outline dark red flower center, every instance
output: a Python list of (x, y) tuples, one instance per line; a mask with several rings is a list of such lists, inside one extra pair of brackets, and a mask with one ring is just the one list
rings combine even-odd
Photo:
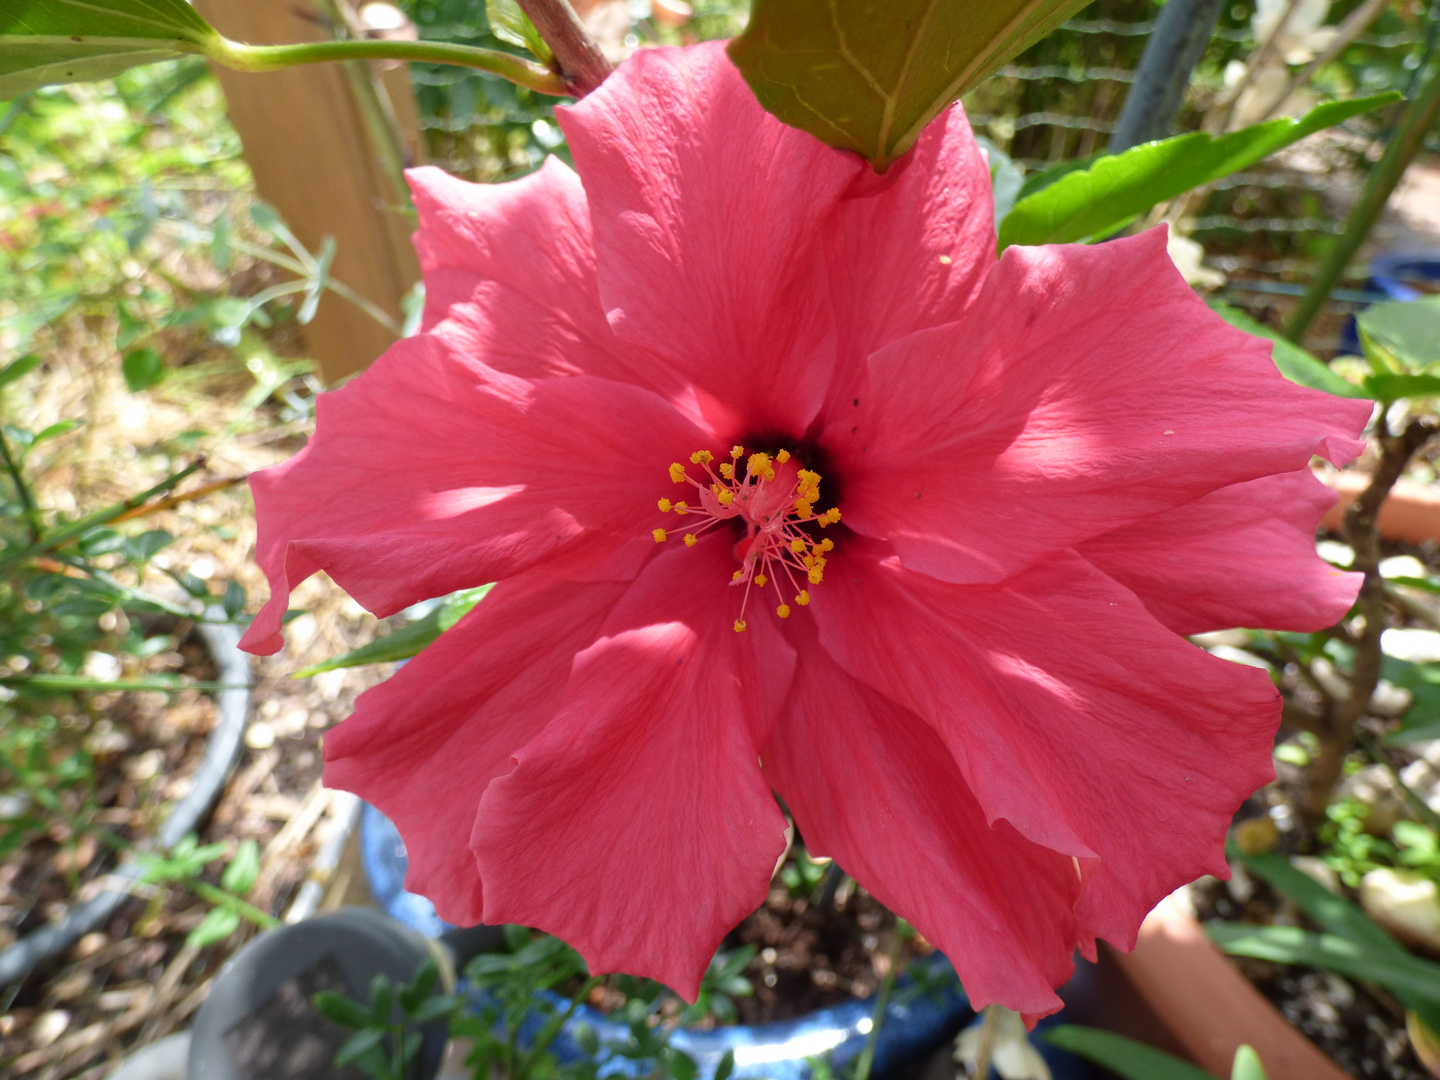
[[(817, 525), (822, 529), (841, 520), (836, 506), (816, 515), (814, 508), (820, 497), (820, 474), (802, 468), (787, 449), (774, 454), (755, 452), (746, 457), (743, 477), (738, 474), (745, 447), (737, 445), (730, 449), (730, 460), (712, 468), (716, 455), (703, 449), (692, 453), (689, 461), (705, 473), (702, 480), (690, 475), (682, 463), (671, 464), (668, 475), (674, 483), (694, 486), (699, 504), (660, 498), (659, 511), (702, 518), (702, 524), (684, 534), (684, 544), (694, 547), (700, 535), (724, 521), (736, 521), (744, 530), (733, 549), (740, 566), (734, 573), (730, 584), (746, 588), (740, 616), (733, 625), (738, 633), (746, 628), (744, 614), (752, 585), (761, 589), (773, 584), (780, 601), (775, 611), (781, 619), (790, 616), (784, 585), (788, 582), (795, 604), (809, 604), (809, 592), (799, 582), (815, 585), (821, 583), (827, 554), (835, 545), (828, 537), (815, 543), (805, 526)], [(658, 544), (668, 539), (668, 531), (658, 527), (651, 533)]]

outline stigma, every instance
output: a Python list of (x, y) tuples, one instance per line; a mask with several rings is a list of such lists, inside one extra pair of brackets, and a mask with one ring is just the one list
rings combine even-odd
[(775, 614), (783, 619), (791, 615), (791, 603), (805, 607), (811, 599), (807, 588), (822, 582), (828, 553), (835, 548), (831, 538), (812, 539), (810, 526), (824, 528), (841, 520), (836, 506), (817, 514), (815, 508), (820, 499), (820, 474), (800, 467), (789, 451), (745, 453), (743, 445), (730, 448), (729, 460), (717, 463), (711, 451), (699, 450), (690, 455), (690, 467), (676, 461), (668, 469), (670, 481), (694, 488), (694, 500), (659, 498), (659, 511), (698, 519), (693, 530), (653, 529), (655, 543), (664, 543), (674, 532), (682, 532), (684, 545), (692, 548), (702, 534), (725, 521), (738, 520), (746, 529), (734, 548), (739, 565), (729, 584), (746, 589), (740, 615), (733, 625), (736, 633), (746, 630), (744, 615), (752, 589), (773, 586), (779, 599)]

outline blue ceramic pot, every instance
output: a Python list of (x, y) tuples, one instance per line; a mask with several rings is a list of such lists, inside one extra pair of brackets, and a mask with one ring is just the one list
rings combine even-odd
[[(810, 1059), (826, 1056), (837, 1071), (860, 1054), (873, 1026), (874, 1003), (867, 999), (855, 999), (793, 1020), (759, 1025), (728, 1025), (708, 1031), (681, 1029), (672, 1034), (670, 1045), (690, 1055), (700, 1067), (701, 1077), (710, 1077), (726, 1052), (734, 1051), (734, 1080), (810, 1080)], [(912, 971), (896, 979), (876, 1042), (872, 1076), (879, 1078), (913, 1062), (948, 1042), (975, 1016), (949, 962), (938, 952), (912, 965)], [(362, 812), (360, 839), (362, 862), (372, 894), (381, 908), (402, 923), (433, 938), (453, 928), (440, 919), (429, 900), (403, 889), (407, 863), (403, 841), (389, 818), (367, 803)], [(627, 1026), (592, 1008), (581, 1005), (552, 1044), (551, 1051), (560, 1062), (577, 1060), (584, 1055), (574, 1037), (578, 1028), (588, 1026), (597, 1036), (602, 1076), (640, 1076), (643, 1064), (606, 1050), (606, 1045), (624, 1045), (631, 1037)], [(1053, 1080), (1087, 1080), (1094, 1075), (1086, 1063), (1039, 1040), (1035, 1044), (1051, 1067)], [(537, 1033), (543, 1022), (538, 1015), (522, 1030), (522, 1037)], [(1037, 1030), (1061, 1021), (1059, 1014), (1045, 1019)]]

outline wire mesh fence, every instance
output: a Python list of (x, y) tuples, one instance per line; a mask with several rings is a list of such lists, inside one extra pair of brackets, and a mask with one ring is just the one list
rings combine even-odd
[[(1303, 290), (1328, 239), (1340, 230), (1346, 202), (1359, 187), (1387, 132), (1387, 116), (1375, 115), (1352, 119), (1343, 129), (1310, 139), (1302, 151), (1230, 177), (1189, 208), (1179, 227), (1205, 246), (1207, 265), (1227, 275), (1226, 299), (1273, 319)], [(1098, 0), (964, 97), (973, 127), (1030, 172), (1105, 152), (1161, 6), (1153, 0)], [(549, 153), (567, 154), (555, 117), (552, 101), (484, 74), (415, 63), (412, 74), (431, 160), (457, 174), (484, 181), (528, 173)], [(1346, 96), (1410, 89), (1437, 53), (1440, 0), (1398, 0), (1318, 74), (1311, 88), (1314, 96)], [(1256, 50), (1256, 0), (1239, 0), (1223, 9), (1177, 120), (1176, 132), (1198, 130), (1206, 111), (1224, 91), (1227, 73)], [(749, 0), (695, 0), (695, 16), (684, 28), (665, 27), (651, 18), (649, 0), (608, 0), (626, 7), (630, 26), (622, 44), (627, 47), (732, 36), (744, 27)], [(489, 31), (482, 5), (470, 0), (403, 0), (424, 37), (505, 48)], [(1345, 315), (1367, 299), (1360, 265), (1333, 295), (1329, 317), (1317, 327), (1319, 344), (1336, 346)], [(1333, 0), (1326, 22), (1334, 26), (1352, 12), (1363, 0)], [(1431, 132), (1426, 146), (1440, 151), (1440, 133)]]

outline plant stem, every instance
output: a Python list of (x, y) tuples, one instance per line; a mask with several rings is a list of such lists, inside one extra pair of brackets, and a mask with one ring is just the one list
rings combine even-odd
[(1335, 240), (1308, 291), (1284, 328), (1284, 335), (1292, 341), (1300, 341), (1381, 214), (1390, 196), (1423, 142), (1425, 136), (1440, 117), (1440, 64), (1407, 107), (1398, 127), (1387, 144), (1381, 160), (1372, 170), (1361, 195), (1348, 216), (1342, 234)]
[(864, 1047), (856, 1063), (853, 1080), (868, 1080), (872, 1067), (879, 1034), (883, 1023), (887, 1002), (896, 978), (899, 957), (905, 938), (897, 926), (889, 952), (889, 964), (877, 994), (875, 1008), (871, 1018), (871, 1027)]
[(1437, 428), (1424, 419), (1412, 420), (1398, 436), (1388, 431), (1383, 413), (1377, 424), (1377, 435), (1382, 451), (1369, 485), (1346, 510), (1342, 528), (1355, 553), (1352, 569), (1365, 574), (1356, 605), (1364, 619), (1364, 628), (1355, 641), (1349, 695), (1329, 709), (1324, 732), (1319, 734), (1320, 750), (1308, 774), (1302, 810), (1313, 821), (1323, 816), (1355, 737), (1355, 724), (1366, 711), (1380, 679), (1382, 659), (1381, 640), (1386, 614), (1384, 581), (1378, 570), (1381, 554), (1377, 520), (1380, 507), (1415, 452), (1421, 448)]
[(512, 1074), (507, 1080), (526, 1080), (531, 1070), (579, 1006), (592, 990), (604, 981), (602, 977), (593, 976), (582, 984), (581, 988), (573, 995), (566, 1010), (549, 1021), (536, 1038), (529, 1053), (524, 1059), (518, 1074)]
[(0, 453), (3, 457), (6, 468), (10, 475), (23, 508), (32, 544), (40, 540), (42, 533), (37, 506), (33, 496), (19, 469), (18, 464), (12, 455), (9, 445), (2, 428), (0, 428)]
[(279, 920), (269, 914), (222, 889), (203, 881), (188, 881), (186, 885), (200, 897), (218, 906), (230, 907), (239, 915), (263, 929), (272, 929), (280, 925)]
[[(346, 61), (342, 67), (395, 196), (397, 205), (413, 218), (414, 210), (405, 176), (407, 152), (401, 137), (393, 105), (373, 66), (366, 61)], [(316, 0), (318, 7), (331, 25), (332, 35), (336, 40), (367, 40), (355, 19), (347, 0)]]
[(217, 36), (195, 51), (203, 53), (216, 62), (236, 70), (255, 72), (278, 70), (306, 63), (352, 60), (396, 60), (430, 62), (467, 67), (488, 72), (536, 92), (553, 96), (566, 96), (571, 92), (559, 75), (535, 63), (509, 53), (443, 42), (370, 40), (356, 41), (327, 41), (265, 46), (247, 45)]
[(96, 512), (56, 531), (16, 553), (0, 560), (0, 574), (6, 573), (20, 563), (30, 558), (47, 553), (77, 538), (92, 529), (111, 522), (155, 496), (170, 490), (192, 474), (205, 466), (206, 459), (202, 456), (189, 466), (151, 488), (114, 505)]
[(990, 1004), (984, 1010), (976, 1069), (975, 1080), (986, 1080), (989, 1074), (993, 1055), (995, 1031), (998, 1025), (1000, 1005)]
[(1432, 829), (1440, 832), (1440, 814), (1430, 807), (1402, 778), (1400, 772), (1389, 758), (1383, 754), (1381, 748), (1369, 733), (1357, 728), (1357, 738), (1372, 761), (1384, 767), (1390, 775), (1406, 802), (1415, 813)]
[(597, 88), (613, 69), (599, 45), (567, 0), (517, 0), (519, 5), (553, 53), (567, 92), (576, 97), (581, 97)]

